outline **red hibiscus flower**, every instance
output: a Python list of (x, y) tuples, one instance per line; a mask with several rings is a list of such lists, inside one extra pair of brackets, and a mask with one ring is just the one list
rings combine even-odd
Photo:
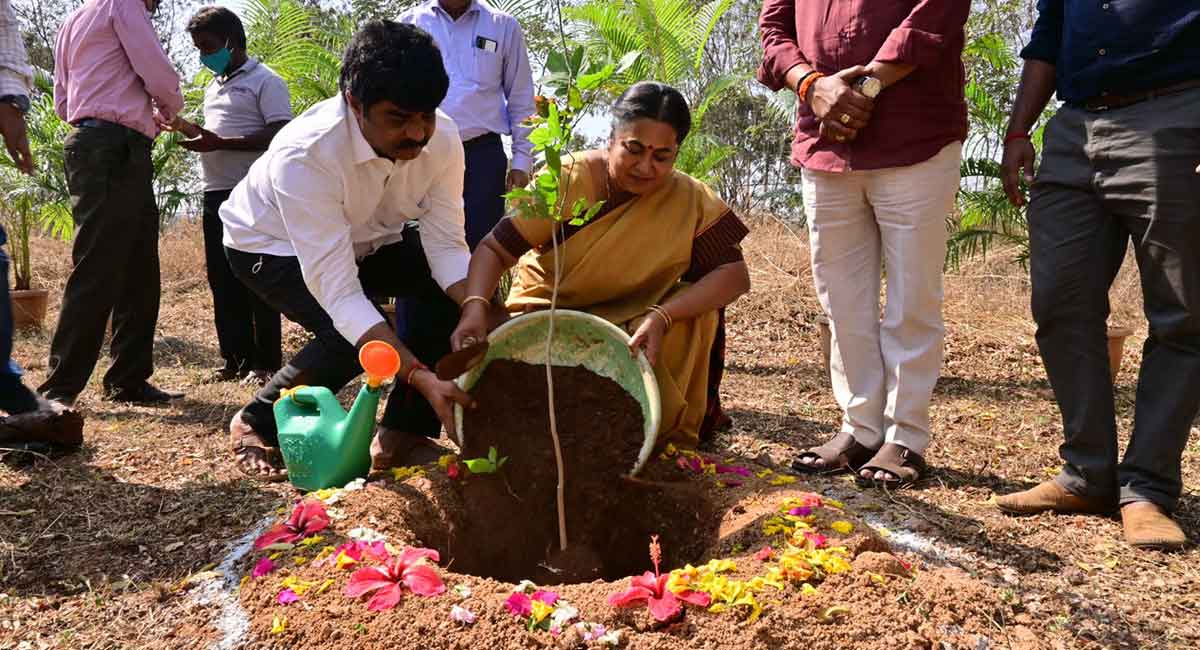
[(328, 527), (330, 520), (322, 503), (316, 500), (298, 503), (285, 523), (278, 524), (270, 529), (256, 540), (254, 544), (254, 549), (262, 549), (275, 543), (292, 543), (312, 535)]
[(374, 594), (368, 604), (368, 610), (379, 611), (393, 608), (400, 601), (404, 588), (422, 596), (435, 596), (445, 592), (445, 585), (432, 566), (421, 561), (426, 558), (435, 563), (440, 559), (436, 550), (420, 548), (405, 548), (398, 557), (393, 557), (381, 566), (360, 569), (353, 574), (344, 592), (347, 597), (354, 598), (369, 594)]
[(654, 566), (654, 572), (647, 571), (643, 575), (631, 578), (631, 586), (628, 590), (609, 596), (608, 603), (613, 607), (629, 607), (643, 602), (647, 603), (651, 615), (659, 622), (669, 621), (677, 616), (682, 610), (682, 601), (706, 608), (712, 600), (708, 594), (689, 590), (675, 593), (666, 587), (671, 574), (661, 574), (658, 569), (661, 558), (661, 549), (657, 541), (657, 536), (653, 536), (650, 547), (651, 560)]

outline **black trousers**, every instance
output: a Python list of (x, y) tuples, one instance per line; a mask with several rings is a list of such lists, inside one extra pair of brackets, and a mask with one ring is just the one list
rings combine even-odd
[(113, 333), (110, 350), (113, 361), (103, 380), (106, 391), (137, 388), (144, 384), (153, 373), (153, 343), (160, 302), (160, 275), (158, 245), (159, 215), (153, 191), (152, 141), (144, 135), (119, 125), (77, 128), (64, 141), (66, 177), (72, 200), (72, 213), (76, 228), (72, 256), (74, 266), (66, 284), (58, 324), (50, 346), (49, 375), (38, 390), (51, 398), (73, 398), (85, 389), (102, 348), (108, 316), (112, 313)]
[[(469, 248), (472, 252), (504, 216), (507, 171), (509, 162), (504, 150), (501, 138), (498, 134), (487, 134), (464, 144), (465, 161), (464, 188), (465, 236)], [(409, 314), (419, 314), (427, 309), (417, 297), (396, 302), (396, 313), (397, 327), (402, 336), (411, 327), (415, 327)]]
[[(1200, 90), (1193, 90), (1106, 112), (1090, 113), (1067, 106), (1054, 117), (1047, 130), (1042, 164), (1032, 190), (1029, 214), (1033, 314), (1038, 325), (1037, 341), (1063, 417), (1065, 440), (1059, 451), (1065, 463), (1058, 482), (1072, 494), (1119, 498), (1120, 504), (1147, 500), (1171, 511), (1181, 492), (1181, 456), (1200, 405), (1200, 176), (1194, 172), (1200, 157)], [(1110, 308), (1109, 291), (1131, 240), (1139, 269), (1150, 334), (1144, 348), (1136, 396), (1136, 414), (1130, 443), (1120, 463), (1105, 331)]]
[(269, 306), (234, 276), (222, 243), (223, 229), (218, 210), (232, 192), (225, 190), (204, 192), (203, 226), (207, 279), (213, 296), (214, 320), (220, 351), (226, 370), (241, 372), (253, 370), (277, 371), (282, 366), (281, 349), (281, 325), (279, 312)]
[[(306, 329), (314, 338), (261, 389), (243, 411), (242, 418), (270, 444), (276, 444), (278, 433), (273, 414), (273, 405), (282, 390), (299, 385), (324, 386), (336, 392), (362, 373), (354, 342), (347, 341), (336, 329), (331, 318), (305, 286), (297, 258), (255, 254), (225, 248), (234, 275), (266, 303)], [(403, 241), (385, 246), (359, 262), (359, 279), (367, 295), (377, 297), (420, 298), (420, 311), (412, 315), (404, 342), (421, 361), (431, 366), (450, 350), (449, 338), (459, 319), (459, 308), (433, 280), (422, 248), (418, 231), (409, 228)], [(418, 392), (407, 387), (401, 381), (390, 396), (381, 422), (383, 426), (430, 437), (439, 436), (441, 424), (431, 406)]]

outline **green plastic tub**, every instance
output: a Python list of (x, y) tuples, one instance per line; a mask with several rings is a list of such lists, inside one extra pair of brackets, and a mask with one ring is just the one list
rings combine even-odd
[[(630, 337), (621, 329), (603, 319), (584, 312), (560, 309), (555, 311), (555, 334), (551, 349), (552, 364), (560, 366), (582, 366), (621, 385), (641, 405), (644, 422), (644, 442), (637, 458), (632, 464), (631, 474), (637, 474), (648, 460), (654, 448), (661, 419), (660, 395), (653, 370), (643, 354), (633, 358), (628, 351)], [(546, 344), (550, 315), (550, 311), (536, 311), (516, 317), (497, 328), (488, 336), (489, 348), (483, 361), (455, 381), (464, 391), (471, 391), (492, 360), (505, 359), (540, 365), (546, 362)], [(456, 435), (461, 449), (463, 445), (462, 408), (455, 405)]]

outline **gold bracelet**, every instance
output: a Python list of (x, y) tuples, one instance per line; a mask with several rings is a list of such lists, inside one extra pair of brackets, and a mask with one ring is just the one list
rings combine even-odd
[(487, 307), (491, 307), (491, 300), (482, 296), (473, 295), (465, 298), (460, 305), (460, 308), (465, 308), (469, 303), (474, 302), (481, 302)]
[(658, 305), (652, 305), (649, 309), (650, 312), (658, 315), (663, 321), (668, 331), (673, 325), (673, 320), (669, 313), (662, 307)]

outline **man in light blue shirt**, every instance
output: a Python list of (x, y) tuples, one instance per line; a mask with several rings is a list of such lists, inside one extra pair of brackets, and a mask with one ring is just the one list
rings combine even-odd
[[(504, 209), (503, 194), (514, 187), (523, 187), (528, 183), (532, 160), (529, 130), (520, 124), (535, 112), (532, 76), (522, 29), (514, 17), (495, 8), (483, 0), (428, 0), (402, 14), (398, 20), (413, 24), (431, 34), (442, 53), (451, 82), (447, 96), (439, 108), (451, 117), (458, 127), (466, 155), (464, 194), (467, 242), (472, 250), (502, 218)], [(511, 169), (501, 141), (501, 135), (512, 135), (512, 159)]]

